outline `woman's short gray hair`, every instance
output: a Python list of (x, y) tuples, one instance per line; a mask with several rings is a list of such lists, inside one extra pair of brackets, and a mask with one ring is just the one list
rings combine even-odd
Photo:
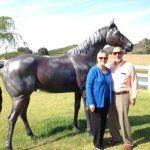
[(103, 49), (102, 49), (98, 52), (97, 56), (100, 54), (104, 54), (102, 53), (106, 54), (107, 57), (109, 55), (108, 52)]

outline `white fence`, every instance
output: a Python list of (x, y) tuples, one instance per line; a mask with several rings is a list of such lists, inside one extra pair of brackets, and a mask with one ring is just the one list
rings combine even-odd
[(149, 91), (150, 89), (150, 65), (146, 66), (142, 65), (136, 65), (134, 66), (137, 73), (138, 80), (139, 84), (140, 87), (144, 87), (148, 89)]

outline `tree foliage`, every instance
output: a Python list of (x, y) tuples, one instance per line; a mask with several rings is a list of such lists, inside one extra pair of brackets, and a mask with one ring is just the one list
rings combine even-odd
[(150, 40), (146, 38), (144, 38), (144, 39), (139, 42), (139, 43), (134, 45), (134, 48), (132, 52), (134, 54), (150, 54)]
[(0, 18), (0, 42), (1, 48), (5, 43), (6, 45), (5, 49), (6, 48), (7, 48), (8, 45), (7, 44), (12, 45), (10, 46), (15, 46), (15, 36), (14, 38), (13, 34), (15, 27), (14, 21), (11, 17), (7, 17), (3, 16), (1, 17)]
[(5, 16), (1, 16), (0, 19), (0, 48), (5, 50), (7, 53), (7, 50), (11, 48), (15, 49), (19, 45), (20, 41), (24, 43), (22, 44), (26, 45), (24, 46), (27, 47), (27, 43), (23, 40), (22, 36), (17, 33), (15, 33), (15, 24), (14, 20), (10, 17)]
[(10, 32), (14, 30), (15, 30), (15, 25), (14, 21), (11, 17), (3, 16), (1, 17), (0, 18), (0, 31), (3, 32)]
[(22, 53), (32, 54), (33, 53), (32, 50), (31, 50), (27, 47), (19, 47), (18, 49), (17, 47), (17, 52)]
[(48, 55), (48, 49), (43, 47), (39, 49), (38, 50), (38, 54), (41, 55)]

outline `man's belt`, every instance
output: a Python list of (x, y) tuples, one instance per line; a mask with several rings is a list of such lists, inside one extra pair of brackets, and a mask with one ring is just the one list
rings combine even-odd
[(129, 93), (129, 91), (125, 91), (115, 92), (113, 90), (113, 94), (118, 95), (125, 94)]

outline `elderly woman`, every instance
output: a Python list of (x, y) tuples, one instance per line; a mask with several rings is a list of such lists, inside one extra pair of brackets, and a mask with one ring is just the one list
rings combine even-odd
[(97, 64), (92, 67), (89, 72), (87, 77), (86, 88), (86, 92), (87, 96), (86, 105), (89, 111), (89, 115), (92, 133), (93, 137), (94, 137), (93, 142), (97, 150), (104, 150), (103, 139), (106, 126), (108, 110), (109, 110), (109, 106), (112, 102), (112, 79), (110, 71), (105, 65), (107, 62), (108, 58), (108, 54), (106, 51), (102, 50), (97, 54)]

